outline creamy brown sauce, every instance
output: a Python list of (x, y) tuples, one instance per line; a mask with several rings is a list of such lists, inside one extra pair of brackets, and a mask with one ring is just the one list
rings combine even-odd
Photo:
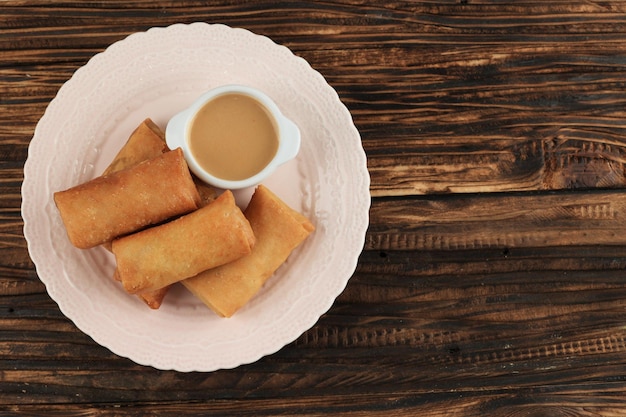
[(278, 132), (273, 119), (265, 107), (254, 98), (242, 94), (234, 93), (220, 96), (210, 101), (201, 108), (192, 121), (188, 139), (190, 150), (201, 167), (214, 176), (227, 180), (241, 180), (254, 175), (262, 170), (274, 157), (278, 148)]

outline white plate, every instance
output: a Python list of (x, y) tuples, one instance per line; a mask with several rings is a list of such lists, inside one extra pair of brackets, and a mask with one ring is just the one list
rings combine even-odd
[[(341, 293), (355, 269), (369, 221), (369, 177), (360, 137), (345, 106), (319, 73), (285, 47), (245, 30), (201, 23), (181, 24), (133, 34), (94, 57), (64, 84), (37, 125), (24, 170), (22, 214), (29, 251), (41, 280), (64, 314), (101, 345), (140, 364), (182, 371), (210, 371), (253, 362), (282, 348), (315, 324)], [(164, 129), (168, 119), (193, 101), (203, 91), (227, 83), (249, 84), (266, 92), (301, 129), (303, 142), (299, 157), (278, 170), (264, 185), (311, 219), (317, 229), (291, 256), (250, 303), (229, 319), (219, 318), (180, 286), (169, 292), (161, 309), (152, 311), (134, 296), (128, 296), (113, 278), (114, 258), (104, 249), (79, 250), (70, 245), (51, 194), (98, 176), (140, 122), (149, 116)], [(238, 194), (238, 204), (245, 205), (250, 192)]]

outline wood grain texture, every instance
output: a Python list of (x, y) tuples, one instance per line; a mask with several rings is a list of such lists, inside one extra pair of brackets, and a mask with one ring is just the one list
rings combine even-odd
[[(478, 0), (282, 2), (113, 0), (109, 1), (3, 1), (0, 5), (0, 416), (55, 416), (156, 415), (289, 416), (626, 416), (626, 234), (624, 229), (626, 126), (626, 3), (621, 1), (523, 1)], [(197, 21), (228, 24), (271, 37), (308, 61), (337, 90), (361, 134), (371, 176), (372, 206), (364, 250), (348, 286), (317, 324), (279, 352), (242, 367), (210, 373), (180, 373), (143, 367), (103, 349), (67, 319), (47, 294), (28, 255), (20, 212), (23, 166), (36, 124), (63, 83), (93, 56), (129, 34), (152, 27)]]
[(501, 248), (516, 247), (543, 247), (589, 245), (626, 245), (626, 230), (624, 230), (626, 209), (626, 196), (622, 190), (594, 190), (586, 193), (570, 192), (534, 193), (494, 193), (472, 196), (450, 198), (446, 196), (380, 199), (372, 205), (369, 231), (365, 248), (382, 250), (397, 249), (409, 250)]

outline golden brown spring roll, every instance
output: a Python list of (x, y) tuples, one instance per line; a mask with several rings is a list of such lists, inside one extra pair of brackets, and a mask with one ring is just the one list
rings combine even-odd
[(162, 304), (165, 297), (171, 286), (167, 286), (160, 289), (155, 290), (140, 294), (137, 295), (148, 307), (154, 310), (159, 309)]
[(116, 237), (131, 233), (145, 227), (196, 209), (200, 202), (200, 198), (188, 168), (181, 149), (176, 149), (127, 169), (97, 178), (64, 191), (54, 193), (54, 198), (70, 240), (74, 246), (85, 249), (100, 245)]
[[(137, 294), (137, 297), (143, 301), (146, 305), (152, 309), (159, 309), (165, 297), (171, 286), (167, 286), (157, 290), (151, 291), (146, 292), (141, 294)], [(121, 282), (118, 270), (116, 268), (113, 274), (114, 280)]]
[[(153, 122), (150, 118), (147, 118), (133, 131), (128, 140), (102, 175), (107, 175), (117, 171), (131, 167), (141, 162), (155, 157), (169, 150), (165, 141), (165, 134), (160, 127)], [(200, 206), (203, 206), (216, 199), (216, 192), (215, 188), (207, 184), (192, 174), (192, 177), (200, 195)]]
[[(103, 175), (108, 175), (136, 165), (141, 162), (154, 158), (169, 150), (165, 142), (165, 136), (162, 130), (150, 118), (146, 119), (132, 132), (127, 141), (104, 172)], [(168, 286), (164, 288), (153, 292), (147, 292), (137, 296), (152, 309), (159, 309), (169, 288)], [(111, 242), (105, 242), (103, 245), (107, 250), (111, 250)], [(204, 190), (201, 196), (202, 203), (206, 199)], [(117, 271), (114, 276), (117, 280)]]
[(191, 213), (169, 222), (114, 240), (112, 244), (112, 250), (117, 262), (117, 269), (124, 288), (130, 293), (142, 293), (148, 291), (153, 291), (195, 275), (202, 271), (230, 262), (251, 252), (255, 242), (255, 238), (249, 223), (235, 203), (233, 193), (227, 190), (213, 202)]
[[(127, 141), (102, 174), (104, 176), (132, 167), (142, 162), (156, 157), (170, 150), (165, 143), (164, 132), (149, 118), (147, 118), (132, 132)], [(102, 245), (110, 252), (111, 242), (106, 242)]]
[(111, 163), (105, 170), (102, 175), (105, 176), (118, 171), (134, 166), (143, 161), (156, 157), (169, 150), (165, 142), (164, 133), (152, 120), (148, 118), (143, 121), (131, 134), (128, 140), (115, 157)]
[[(107, 175), (133, 166), (143, 161), (156, 157), (169, 150), (165, 142), (165, 133), (148, 117), (133, 131), (125, 144), (102, 175)], [(170, 285), (160, 289), (136, 295), (152, 309), (159, 309), (170, 287)], [(192, 174), (193, 179), (200, 196), (200, 207), (204, 206), (216, 198), (216, 192), (214, 188), (202, 182)], [(107, 242), (103, 245), (106, 249), (111, 250), (111, 242)], [(114, 278), (119, 279), (118, 275), (116, 270)]]
[(260, 184), (255, 191), (245, 212), (256, 238), (256, 242), (251, 254), (227, 264), (201, 273), (196, 276), (182, 281), (183, 285), (220, 316), (230, 317), (256, 294), (264, 284), (286, 260), (290, 254), (314, 229), (313, 224), (305, 217), (288, 206), (264, 186)]
[(198, 190), (200, 197), (200, 208), (208, 204), (213, 201), (217, 198), (217, 193), (215, 188), (205, 183), (201, 180), (194, 176), (194, 181)]

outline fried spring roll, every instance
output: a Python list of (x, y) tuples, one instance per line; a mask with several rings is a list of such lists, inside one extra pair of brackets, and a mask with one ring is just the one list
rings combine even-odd
[(166, 295), (169, 290), (170, 286), (167, 286), (156, 290), (136, 295), (150, 308), (156, 310), (160, 308)]
[(194, 176), (194, 181), (200, 196), (200, 208), (208, 204), (213, 201), (217, 198), (217, 194), (216, 189), (200, 180), (200, 179)]
[[(133, 166), (141, 162), (155, 157), (169, 150), (165, 142), (165, 133), (150, 118), (146, 119), (133, 131), (128, 140), (104, 172), (103, 175), (107, 175)], [(159, 309), (170, 287), (170, 285), (160, 289), (139, 294), (137, 296), (142, 300), (152, 309)], [(214, 188), (202, 182), (192, 174), (193, 179), (200, 197), (200, 207), (204, 206), (212, 201), (216, 198), (216, 192)], [(103, 245), (106, 249), (111, 250), (111, 242), (107, 242)], [(120, 280), (116, 270), (113, 278)]]
[(286, 260), (290, 254), (314, 229), (313, 224), (305, 217), (288, 206), (268, 189), (261, 185), (256, 189), (244, 214), (250, 223), (256, 238), (255, 246), (250, 254), (237, 260), (219, 267), (205, 271), (191, 278), (182, 281), (183, 285), (220, 316), (230, 317), (254, 296), (274, 273)]
[[(159, 309), (166, 295), (169, 290), (170, 286), (167, 286), (160, 289), (146, 292), (141, 294), (137, 294), (137, 297), (143, 301), (146, 305), (152, 309)], [(118, 270), (116, 268), (113, 275), (114, 280), (121, 282)]]
[(152, 120), (148, 118), (143, 121), (131, 134), (129, 138), (125, 144), (115, 157), (111, 163), (105, 170), (102, 175), (105, 176), (113, 173), (134, 166), (143, 161), (156, 157), (169, 150), (165, 142), (164, 133)]
[(233, 193), (227, 190), (213, 202), (191, 213), (169, 222), (114, 240), (112, 244), (112, 250), (116, 259), (118, 273), (124, 287), (131, 294), (153, 291), (195, 275), (202, 271), (230, 262), (250, 253), (255, 243), (255, 238), (249, 223), (235, 203)]
[[(154, 158), (169, 150), (165, 142), (165, 136), (162, 130), (149, 118), (143, 121), (131, 134), (125, 144), (115, 157), (111, 163), (105, 170), (103, 175), (108, 175), (136, 165), (141, 162)], [(169, 288), (169, 286), (156, 291), (139, 294), (138, 297), (148, 305), (152, 309), (159, 309)], [(107, 250), (111, 250), (111, 242), (105, 242), (103, 245)], [(114, 277), (115, 279), (119, 280), (116, 270)], [(203, 201), (207, 198), (201, 194), (201, 200)]]
[(200, 203), (200, 198), (180, 148), (135, 165), (130, 168), (97, 178), (64, 191), (56, 192), (54, 198), (70, 240), (74, 246), (84, 249), (100, 245), (122, 235), (131, 233), (145, 227), (191, 211), (196, 209)]
[[(150, 118), (146, 119), (132, 132), (127, 141), (102, 174), (104, 176), (132, 167), (142, 162), (159, 156), (169, 150), (165, 142), (164, 133)], [(102, 245), (110, 252), (111, 242), (106, 242)]]
[[(141, 299), (152, 309), (159, 309), (170, 287), (170, 285), (156, 290), (146, 292), (136, 295)], [(216, 189), (204, 183), (196, 177), (193, 178), (200, 196), (200, 207), (203, 207), (216, 199)]]

